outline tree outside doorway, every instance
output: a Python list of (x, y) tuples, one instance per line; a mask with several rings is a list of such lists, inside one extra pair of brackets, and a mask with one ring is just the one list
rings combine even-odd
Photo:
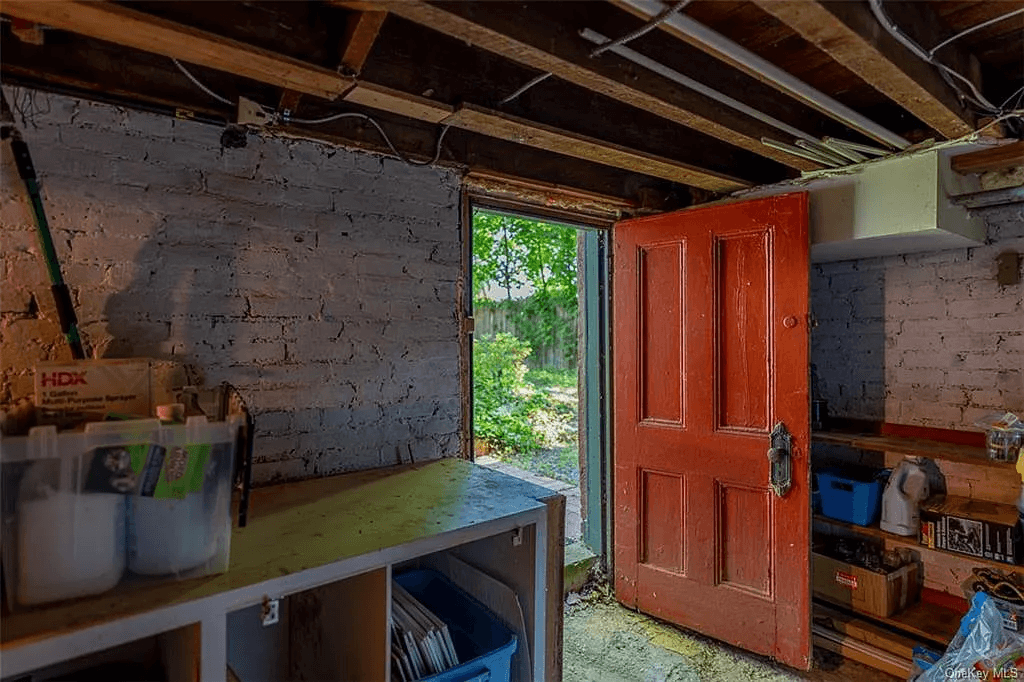
[(474, 398), (473, 413), (476, 454), (491, 454), (521, 469), (579, 485), (578, 404), (578, 230), (571, 226), (478, 209), (473, 214), (473, 292), (476, 327), (473, 351)]

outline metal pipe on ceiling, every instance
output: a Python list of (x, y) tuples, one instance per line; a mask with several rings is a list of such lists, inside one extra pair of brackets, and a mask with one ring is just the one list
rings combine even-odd
[[(611, 46), (608, 50), (634, 63), (692, 90), (696, 91), (727, 106), (788, 133), (799, 139), (815, 142), (813, 136), (750, 106), (662, 64), (630, 48), (622, 46)], [(580, 31), (581, 37), (595, 44), (605, 43), (610, 39), (591, 29), (584, 29)]]
[[(668, 18), (664, 23), (717, 53), (756, 72), (773, 83), (789, 95), (877, 141), (901, 149), (910, 146), (910, 142), (901, 136), (874, 122), (729, 39), (706, 26), (682, 14), (675, 14)], [(657, 15), (664, 7), (658, 0), (618, 0), (646, 16)]]

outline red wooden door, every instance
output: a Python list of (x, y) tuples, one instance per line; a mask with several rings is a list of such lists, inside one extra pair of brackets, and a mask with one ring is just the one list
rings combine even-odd
[[(808, 206), (805, 192), (619, 222), (614, 229), (614, 465), (615, 591), (621, 603), (804, 670), (810, 666), (808, 306)], [(792, 435), (792, 487), (780, 498), (770, 484), (769, 433), (781, 421)]]

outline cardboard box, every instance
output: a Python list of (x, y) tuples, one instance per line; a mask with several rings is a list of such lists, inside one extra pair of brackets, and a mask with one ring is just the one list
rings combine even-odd
[(1016, 565), (1020, 556), (1020, 539), (1017, 532), (1018, 510), (1012, 505), (951, 495), (934, 497), (922, 503), (920, 544), (927, 547)]
[(148, 359), (104, 359), (100, 360), (86, 360), (61, 363), (38, 363), (35, 370), (35, 403), (40, 416), (45, 421), (48, 415), (75, 415), (93, 412), (111, 412), (150, 416), (153, 410), (151, 396), (150, 365)]
[(887, 574), (878, 573), (817, 553), (812, 553), (812, 585), (814, 595), (832, 603), (863, 613), (880, 617), (888, 617), (916, 602), (919, 595), (918, 563), (912, 563)]

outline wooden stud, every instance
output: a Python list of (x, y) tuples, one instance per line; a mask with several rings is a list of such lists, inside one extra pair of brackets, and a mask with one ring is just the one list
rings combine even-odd
[(363, 11), (353, 13), (349, 18), (346, 29), (344, 45), (342, 51), (340, 68), (345, 75), (356, 76), (360, 73), (388, 13), (381, 11)]
[[(634, 72), (633, 78), (656, 84), (663, 94), (656, 95), (609, 75), (609, 68), (606, 60), (572, 59), (555, 52), (562, 48), (528, 43), (458, 14), (472, 11), (469, 3), (455, 3), (443, 8), (417, 0), (387, 0), (381, 3), (391, 13), (538, 70), (552, 73), (558, 78), (652, 113), (666, 119), (799, 170), (818, 170), (821, 165), (763, 145), (759, 138), (778, 134), (776, 129), (752, 118), (737, 113), (708, 98), (666, 82), (662, 78)], [(481, 16), (492, 16), (481, 11)]]
[(346, 101), (361, 105), (394, 113), (411, 118), (432, 123), (439, 123), (450, 116), (453, 112), (453, 108), (445, 104), (404, 92), (366, 82), (360, 82), (343, 97)]
[(30, 0), (5, 0), (2, 12), (14, 17), (81, 34), (120, 45), (158, 54), (326, 99), (335, 99), (351, 87), (351, 81), (330, 70), (276, 53), (111, 3), (65, 1), (34, 2)]
[(1024, 141), (1019, 141), (982, 150), (953, 156), (951, 160), (951, 166), (954, 171), (960, 174), (982, 173), (992, 171), (999, 171), (1018, 166), (1024, 166)]
[[(761, 9), (792, 28), (804, 38), (863, 79), (872, 86), (946, 137), (953, 138), (973, 132), (972, 116), (958, 101), (954, 91), (941, 79), (937, 70), (901, 45), (880, 27), (867, 8), (859, 3), (829, 3), (801, 0), (753, 0)], [(915, 28), (901, 24), (905, 30), (916, 34)]]

